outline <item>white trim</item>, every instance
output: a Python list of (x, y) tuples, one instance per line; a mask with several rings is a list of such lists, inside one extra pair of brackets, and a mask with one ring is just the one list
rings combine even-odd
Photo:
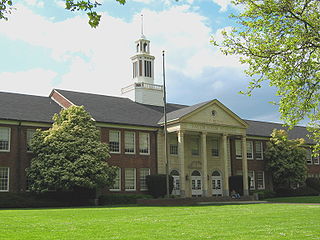
[[(139, 154), (142, 155), (150, 155), (151, 150), (150, 147), (150, 133), (144, 132), (139, 132)], [(141, 150), (141, 142), (142, 142), (140, 137), (145, 134), (147, 136), (148, 140), (147, 142), (148, 146), (148, 152), (146, 153), (142, 153)]]
[(11, 128), (9, 127), (0, 127), (1, 130), (1, 128), (5, 129), (9, 129), (8, 136), (9, 134), (8, 139), (8, 149), (1, 150), (0, 148), (0, 152), (10, 152), (11, 148)]
[(10, 188), (10, 168), (8, 167), (0, 167), (1, 168), (7, 169), (8, 178), (7, 185), (7, 190), (0, 190), (0, 192), (9, 192)]
[(146, 179), (146, 176), (150, 175), (150, 168), (141, 168), (139, 169), (139, 173), (140, 187), (140, 191), (148, 191), (147, 185), (146, 188), (141, 188), (141, 181), (142, 177), (141, 174), (142, 170), (141, 172), (142, 169), (145, 170), (147, 169), (148, 170), (148, 174), (143, 177)]
[[(136, 191), (136, 184), (137, 186), (136, 182), (137, 178), (136, 180), (136, 168), (125, 168), (125, 172), (124, 176), (125, 174), (124, 178), (125, 184), (124, 188), (125, 186), (125, 191)], [(126, 187), (126, 177), (127, 179), (126, 174), (126, 170), (130, 170), (128, 169), (133, 169), (134, 177), (133, 181), (134, 185), (134, 188), (132, 189), (126, 189), (127, 185)]]
[(78, 105), (76, 105), (67, 98), (61, 94), (61, 93), (56, 90), (58, 89), (53, 89), (51, 94), (49, 95), (51, 95), (50, 98), (54, 101), (60, 106), (65, 109), (67, 108), (63, 106), (58, 102), (59, 101), (53, 98), (53, 94), (54, 92), (61, 96), (63, 98), (71, 104), (71, 105), (76, 106)]
[[(133, 155), (136, 154), (136, 133), (133, 131), (125, 131), (124, 134), (124, 153), (129, 155)], [(126, 152), (126, 133), (133, 133), (133, 152)]]
[[(256, 171), (257, 176), (256, 180), (257, 178), (257, 189), (260, 190), (264, 190), (265, 188), (265, 176), (264, 171)], [(259, 187), (258, 180), (258, 173), (262, 173), (263, 186), (261, 187)]]
[(37, 130), (35, 129), (27, 129), (26, 132), (26, 152), (28, 153), (32, 153), (32, 150), (28, 150), (28, 132), (33, 132), (32, 136), (35, 132)]
[[(253, 147), (254, 149), (253, 142), (254, 141), (248, 140), (246, 141), (247, 153), (247, 160), (253, 160), (254, 158), (254, 151)], [(251, 151), (250, 153), (248, 147), (248, 146), (251, 145)], [(249, 154), (251, 153), (251, 157), (248, 156), (248, 154)]]
[[(109, 136), (108, 142), (109, 148), (109, 152), (113, 154), (120, 154), (121, 152), (121, 131), (117, 130), (109, 130), (109, 133), (108, 138)], [(117, 132), (118, 134), (119, 150), (120, 151), (111, 151), (110, 146), (110, 133), (112, 132)]]
[[(242, 159), (242, 144), (241, 140), (237, 139), (235, 141), (235, 151), (236, 159)], [(240, 148), (237, 148), (237, 144), (238, 145), (240, 145)], [(237, 153), (237, 149), (240, 151), (240, 155), (239, 153), (238, 151)], [(236, 154), (238, 153), (238, 155)]]
[(261, 149), (261, 158), (259, 158), (255, 156), (255, 159), (260, 161), (261, 160), (265, 159), (264, 158), (263, 143), (262, 141), (255, 141), (255, 145), (254, 143), (255, 148), (254, 151), (256, 155), (257, 151), (255, 150), (257, 150), (256, 145), (257, 147), (258, 143), (260, 143)]
[(118, 172), (119, 182), (119, 188), (118, 189), (114, 188), (111, 188), (108, 190), (112, 191), (116, 191), (114, 192), (119, 191), (121, 191), (121, 168), (118, 168)]

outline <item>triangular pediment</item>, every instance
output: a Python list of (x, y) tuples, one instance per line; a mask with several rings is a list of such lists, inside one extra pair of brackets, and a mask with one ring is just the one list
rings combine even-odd
[(247, 123), (229, 109), (217, 100), (215, 100), (217, 99), (210, 101), (191, 112), (185, 115), (179, 119), (179, 122), (200, 123), (206, 124), (210, 124), (226, 126), (230, 126), (242, 128), (247, 128)]

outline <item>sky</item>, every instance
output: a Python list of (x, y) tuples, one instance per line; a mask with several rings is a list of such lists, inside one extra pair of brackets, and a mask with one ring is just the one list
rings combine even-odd
[(242, 90), (246, 90), (249, 79), (244, 73), (246, 66), (241, 65), (237, 56), (226, 56), (221, 53), (219, 48), (212, 45), (210, 41), (213, 37), (218, 41), (222, 39), (221, 30), (229, 30), (236, 25), (234, 20), (228, 17), (232, 13), (238, 13), (242, 9), (232, 5), (230, 0), (152, 0), (128, 0), (124, 6), (113, 0), (100, 0), (101, 5), (97, 10), (102, 16), (100, 24), (96, 29), (92, 29), (87, 22), (89, 18), (83, 13), (64, 10), (65, 2), (60, 0), (14, 0), (14, 9), (8, 21), (0, 20), (0, 91), (48, 96), (53, 88), (117, 96), (121, 96), (121, 88), (133, 83), (131, 70), (132, 70), (130, 57), (135, 53), (135, 40), (139, 39), (141, 32), (141, 13), (144, 19), (143, 30), (147, 39), (151, 41), (151, 54), (155, 56), (155, 83), (162, 84), (162, 51), (165, 51), (167, 96), (168, 102), (190, 105), (213, 99), (217, 99), (239, 116), (245, 119), (280, 122), (278, 108), (269, 102), (278, 100), (273, 89), (266, 84), (260, 89), (256, 89), (251, 97), (238, 94)]

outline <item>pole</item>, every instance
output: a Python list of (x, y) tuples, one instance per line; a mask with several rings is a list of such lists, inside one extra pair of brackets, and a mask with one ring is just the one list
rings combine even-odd
[(170, 196), (169, 189), (169, 169), (168, 152), (167, 133), (167, 121), (166, 102), (166, 91), (165, 72), (165, 51), (162, 52), (163, 66), (163, 93), (164, 111), (164, 150), (165, 154), (166, 172), (166, 188), (167, 198), (171, 197)]

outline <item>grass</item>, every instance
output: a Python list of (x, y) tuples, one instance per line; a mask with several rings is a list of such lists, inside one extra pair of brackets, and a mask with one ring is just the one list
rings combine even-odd
[(121, 239), (139, 240), (148, 239), (181, 239), (185, 240), (204, 239), (224, 240), (229, 239), (278, 239), (320, 239), (320, 229), (319, 225), (320, 205), (252, 204), (247, 205), (206, 206), (192, 207), (121, 207), (99, 208), (32, 209), (18, 210), (0, 210), (1, 240), (23, 240), (27, 239), (38, 240), (44, 239), (57, 240), (74, 239), (78, 240)]
[(300, 197), (289, 197), (273, 198), (265, 199), (266, 201), (273, 202), (290, 203), (320, 203), (320, 196), (302, 196)]

